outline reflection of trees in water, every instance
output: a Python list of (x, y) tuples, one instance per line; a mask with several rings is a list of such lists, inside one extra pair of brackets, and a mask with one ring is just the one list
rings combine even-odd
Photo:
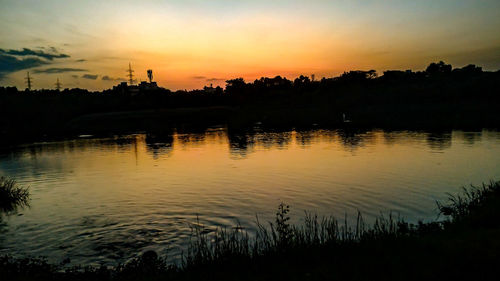
[[(121, 152), (127, 152), (134, 148), (140, 136), (131, 135), (129, 136), (118, 136), (110, 138), (90, 138), (50, 142), (44, 143), (36, 143), (26, 146), (21, 146), (2, 151), (0, 151), (0, 169), (3, 169), (3, 159), (8, 159), (5, 163), (13, 168), (11, 176), (15, 177), (17, 172), (30, 173), (32, 177), (37, 178), (48, 175), (52, 178), (63, 177), (69, 174), (67, 172), (72, 170), (73, 161), (64, 160), (80, 153), (93, 153), (97, 151), (112, 152), (116, 151)], [(16, 167), (22, 167), (22, 169), (16, 169)], [(49, 175), (45, 171), (50, 171)]]
[(427, 132), (421, 131), (417, 132), (413, 131), (384, 131), (383, 136), (385, 144), (390, 145), (401, 143), (415, 143), (413, 142), (425, 143), (431, 150), (443, 150), (451, 148), (453, 140), (451, 139), (459, 140), (468, 145), (473, 145), (477, 142), (481, 141), (483, 136), (483, 132), (467, 132), (446, 130), (448, 131), (439, 131)]
[(197, 144), (205, 142), (207, 132), (208, 128), (204, 127), (181, 127), (176, 129), (177, 135), (177, 139), (182, 146)]
[(451, 131), (443, 131), (441, 132), (432, 132), (427, 134), (427, 139), (426, 137), (427, 144), (432, 150), (436, 150), (440, 151), (451, 148), (452, 142), (452, 135)]
[[(169, 155), (173, 150), (173, 144), (175, 137), (182, 146), (194, 146), (208, 142), (229, 143), (230, 152), (233, 156), (244, 157), (251, 153), (258, 147), (265, 149), (284, 149), (288, 147), (294, 138), (298, 145), (305, 147), (318, 142), (337, 142), (346, 150), (353, 151), (368, 144), (376, 142), (379, 134), (383, 139), (384, 144), (389, 145), (401, 143), (424, 142), (433, 150), (442, 150), (450, 148), (452, 141), (452, 131), (433, 132), (429, 133), (424, 131), (380, 131), (355, 129), (323, 130), (319, 129), (311, 130), (304, 130), (295, 132), (289, 131), (265, 130), (258, 128), (245, 129), (225, 128), (221, 127), (213, 128), (182, 127), (143, 135), (133, 135), (102, 138), (80, 138), (72, 140), (40, 143), (0, 150), (0, 159), (16, 159), (29, 156), (33, 160), (38, 160), (45, 154), (86, 152), (95, 150), (124, 152), (136, 149), (138, 144), (142, 142), (145, 136), (146, 150), (156, 158), (162, 155)], [(466, 132), (454, 131), (453, 135), (458, 139), (463, 140), (465, 144), (472, 145), (481, 140), (483, 136), (487, 138), (500, 138), (500, 134), (495, 133), (488, 136), (488, 131), (482, 132)], [(43, 162), (39, 167), (43, 168)], [(54, 163), (49, 164), (54, 167)]]
[(376, 143), (376, 132), (363, 130), (310, 130), (300, 131), (293, 133), (292, 131), (280, 132), (246, 131), (241, 131), (228, 130), (227, 135), (229, 143), (230, 151), (233, 156), (246, 157), (249, 153), (253, 152), (256, 147), (260, 147), (266, 149), (287, 149), (294, 137), (298, 146), (309, 146), (313, 143), (320, 141), (334, 142), (337, 141), (347, 150), (352, 151), (368, 143)]
[(297, 131), (295, 137), (297, 144), (298, 144), (303, 147), (310, 146), (312, 142), (313, 139), (318, 137), (318, 134), (313, 131)]
[[(325, 141), (328, 142), (337, 142), (346, 150), (351, 152), (368, 145), (373, 145), (377, 142), (379, 137), (383, 138), (384, 144), (389, 145), (400, 143), (417, 142), (425, 141), (431, 149), (438, 150), (446, 149), (451, 147), (451, 131), (426, 133), (427, 132), (405, 131), (385, 131), (379, 130), (357, 129), (319, 130), (288, 131), (264, 130), (255, 128), (246, 130), (228, 128), (227, 130), (220, 129), (194, 133), (185, 133), (177, 135), (179, 142), (185, 145), (194, 145), (205, 142), (210, 138), (224, 142), (223, 138), (227, 137), (228, 142), (231, 155), (238, 158), (243, 158), (247, 156), (257, 148), (268, 149), (287, 149), (294, 138), (296, 142), (299, 146), (309, 146), (313, 143)], [(481, 138), (481, 133), (464, 133), (463, 138), (467, 141), (473, 143)]]
[(375, 133), (372, 131), (353, 129), (343, 129), (341, 130), (337, 130), (336, 133), (340, 140), (340, 144), (347, 150), (353, 151), (363, 146), (367, 143), (375, 143)]
[(422, 132), (412, 131), (396, 131), (386, 130), (388, 131), (383, 131), (383, 135), (384, 143), (387, 145), (391, 145), (405, 143), (412, 143), (426, 141), (426, 134)]
[(261, 146), (266, 149), (276, 148), (280, 149), (287, 148), (290, 143), (292, 139), (292, 133), (288, 131), (289, 132), (278, 132), (262, 133), (254, 135), (253, 138), (255, 139), (254, 143), (258, 146)]
[(228, 129), (227, 136), (229, 144), (230, 152), (233, 156), (238, 158), (242, 158), (246, 157), (249, 153), (253, 152), (256, 147), (261, 147), (265, 149), (273, 149), (271, 148), (282, 149), (287, 148), (290, 143), (292, 139), (292, 131), (282, 132), (266, 132), (250, 130), (246, 131), (242, 130), (232, 130)]
[(476, 142), (480, 142), (482, 138), (482, 132), (464, 132), (463, 135), (463, 139), (466, 144), (471, 146), (475, 144)]
[(249, 153), (253, 152), (253, 147), (255, 142), (255, 138), (251, 137), (251, 132), (241, 131), (237, 131), (227, 130), (227, 136), (229, 144), (229, 149), (232, 156), (238, 158), (245, 158)]
[(111, 150), (128, 151), (137, 143), (137, 135), (130, 135), (128, 136), (116, 136), (108, 138), (82, 138), (71, 140), (35, 143), (28, 146), (23, 146), (11, 148), (8, 150), (0, 151), (1, 158), (7, 156), (17, 159), (29, 155), (33, 160), (44, 154), (61, 153), (86, 152), (91, 149), (95, 149), (111, 151)]
[(174, 138), (172, 133), (165, 133), (163, 134), (147, 134), (145, 138), (146, 147), (146, 151), (152, 155), (154, 159), (158, 159), (161, 156), (169, 156), (173, 149)]
[(198, 133), (200, 134), (189, 134), (177, 135), (177, 138), (182, 145), (191, 145), (205, 142), (205, 134), (203, 133), (204, 134)]

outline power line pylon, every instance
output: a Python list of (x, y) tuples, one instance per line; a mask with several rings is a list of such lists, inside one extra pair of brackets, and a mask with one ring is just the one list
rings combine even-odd
[(61, 84), (59, 80), (59, 78), (57, 78), (57, 80), (55, 84), (57, 92), (58, 91), (60, 91), (62, 85)]
[(133, 74), (134, 70), (132, 70), (131, 65), (129, 62), (129, 69), (127, 70), (128, 74), (127, 77), (128, 75), (129, 81), (129, 85), (133, 85), (134, 80), (133, 77), (134, 77)]
[(30, 77), (29, 72), (27, 72), (27, 76), (25, 77), (25, 81), (27, 85), (27, 88), (30, 92), (31, 90), (32, 82), (32, 78)]

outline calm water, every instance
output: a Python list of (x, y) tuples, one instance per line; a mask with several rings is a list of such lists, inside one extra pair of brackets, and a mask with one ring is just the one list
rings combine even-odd
[(412, 222), (437, 219), (435, 200), (444, 200), (447, 192), (456, 193), (462, 186), (500, 179), (500, 133), (491, 131), (473, 132), (452, 131), (443, 133), (370, 131), (366, 132), (322, 131), (266, 133), (229, 133), (224, 129), (214, 129), (195, 134), (172, 133), (161, 136), (137, 135), (101, 139), (87, 138), (51, 143), (40, 143), (19, 147), (13, 151), (0, 151), (0, 174), (15, 178), (20, 183), (31, 187), (32, 197), (31, 207), (11, 216), (3, 216), (0, 228), (0, 254), (10, 253), (19, 256), (45, 256), (55, 263), (69, 257), (73, 264), (113, 264), (125, 261), (145, 250), (152, 249), (177, 261), (189, 238), (191, 223), (195, 223), (197, 215), (201, 223), (212, 229), (217, 226), (234, 226), (238, 222), (249, 231), (253, 230), (256, 214), (261, 221), (271, 220), (278, 204), (283, 201), (291, 205), (294, 222), (300, 222), (305, 210), (327, 215), (354, 217), (358, 209), (369, 222), (375, 216), (392, 211)]

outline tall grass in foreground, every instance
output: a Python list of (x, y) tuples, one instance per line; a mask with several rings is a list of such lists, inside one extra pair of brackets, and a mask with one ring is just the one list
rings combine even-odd
[(440, 223), (426, 223), (410, 224), (399, 218), (394, 218), (390, 213), (388, 217), (379, 216), (372, 226), (365, 223), (361, 214), (357, 216), (356, 225), (352, 226), (347, 223), (347, 217), (342, 222), (332, 216), (320, 218), (316, 215), (306, 212), (303, 225), (289, 225), (289, 206), (281, 203), (278, 208), (274, 222), (269, 222), (267, 226), (257, 221), (257, 230), (252, 239), (246, 230), (239, 226), (232, 228), (218, 228), (213, 232), (206, 231), (203, 225), (198, 224), (192, 225), (192, 236), (190, 245), (184, 259), (184, 267), (189, 268), (193, 266), (207, 265), (231, 259), (257, 259), (261, 257), (286, 255), (292, 253), (321, 249), (345, 247), (380, 240), (397, 239), (403, 237), (412, 237), (424, 233), (442, 230), (444, 226)]
[(15, 180), (7, 178), (2, 176), (0, 179), (0, 211), (7, 212), (14, 211), (18, 207), (29, 206), (29, 198), (30, 194), (29, 192), (29, 188), (25, 188), (18, 185)]
[(461, 227), (476, 228), (480, 227), (485, 228), (491, 228), (500, 227), (500, 181), (496, 182), (493, 181), (488, 184), (483, 184), (480, 186), (472, 186), (468, 188), (464, 187), (462, 193), (455, 195), (449, 194), (448, 199), (449, 203), (445, 205), (438, 202), (438, 207), (441, 213), (450, 219), (446, 222), (451, 227)]
[(452, 221), (457, 222), (462, 220), (468, 217), (487, 205), (490, 201), (499, 199), (500, 193), (500, 182), (495, 182), (491, 181), (488, 185), (483, 183), (480, 187), (472, 186), (469, 188), (463, 188), (462, 194), (452, 195), (454, 194), (448, 194), (448, 198), (449, 204), (444, 205), (438, 201), (437, 204), (441, 214), (450, 217)]

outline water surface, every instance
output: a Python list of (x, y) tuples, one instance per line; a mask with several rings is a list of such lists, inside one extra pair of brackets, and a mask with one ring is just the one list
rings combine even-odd
[(0, 152), (0, 174), (15, 178), (20, 183), (31, 187), (32, 196), (31, 207), (11, 216), (4, 216), (0, 228), (0, 254), (9, 253), (18, 256), (46, 256), (51, 261), (58, 262), (69, 257), (73, 264), (114, 264), (125, 261), (151, 248), (176, 261), (189, 240), (190, 225), (198, 220), (210, 229), (219, 226), (234, 226), (238, 223), (250, 231), (254, 230), (256, 214), (261, 221), (272, 220), (277, 205), (282, 201), (291, 205), (293, 221), (299, 223), (305, 211), (351, 218), (359, 209), (368, 222), (381, 213), (393, 212), (412, 222), (437, 219), (436, 200), (445, 200), (447, 192), (456, 193), (461, 187), (500, 178), (500, 133), (491, 131), (473, 132), (454, 131), (440, 132), (311, 130), (300, 132), (232, 132), (222, 127), (196, 133), (167, 132), (161, 135), (138, 134), (108, 138), (83, 138), (59, 142), (31, 144)]

